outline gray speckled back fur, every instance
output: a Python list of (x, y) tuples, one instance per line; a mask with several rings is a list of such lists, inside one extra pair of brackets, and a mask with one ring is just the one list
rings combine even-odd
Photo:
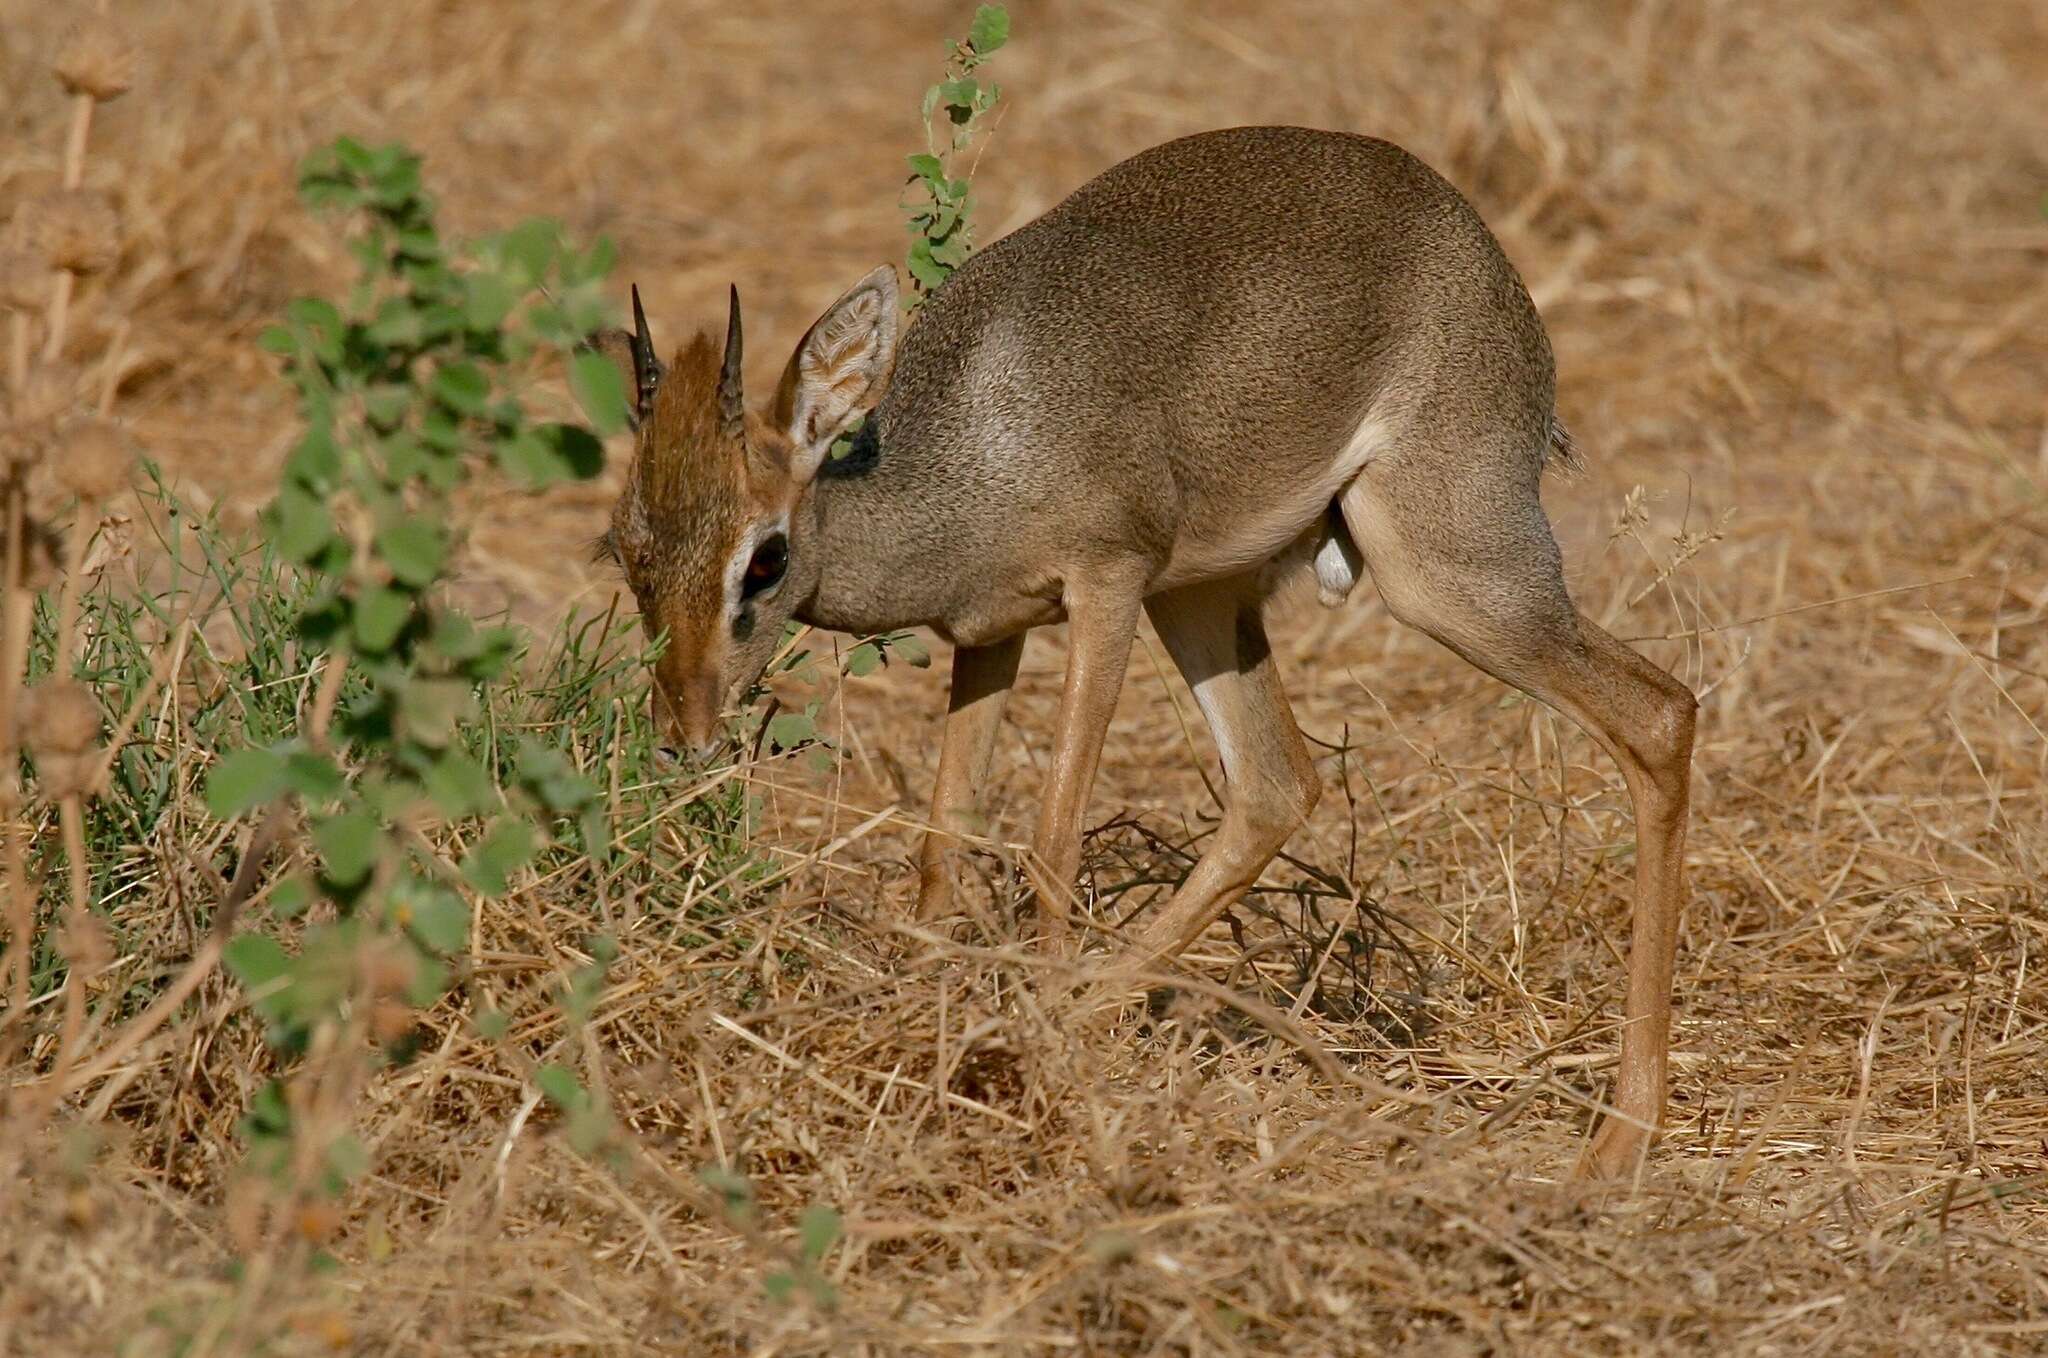
[[(1153, 557), (1160, 586), (1257, 565), (1331, 517), (1325, 512), (1357, 466), (1334, 467), (1364, 425), (1379, 435), (1370, 457), (1403, 429), (1426, 425), (1508, 476), (1534, 482), (1552, 445), (1553, 362), (1544, 331), (1519, 278), (1476, 213), (1440, 175), (1398, 147), (1377, 139), (1300, 128), (1254, 127), (1199, 134), (1150, 149), (1094, 178), (1051, 211), (976, 255), (929, 300), (901, 341), (893, 379), (876, 412), (881, 453), (871, 474), (819, 483), (827, 568), (809, 615), (854, 630), (919, 621), (972, 640), (1043, 618), (1018, 599), (970, 600), (985, 578), (1013, 580), (1034, 598), (1057, 597), (1057, 573), (1135, 550)], [(889, 597), (886, 621), (867, 601)]]

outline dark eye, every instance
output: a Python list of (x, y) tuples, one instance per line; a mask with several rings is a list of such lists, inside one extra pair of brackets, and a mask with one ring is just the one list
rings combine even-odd
[(785, 574), (788, 560), (787, 543), (784, 534), (775, 533), (758, 545), (746, 569), (742, 584), (742, 599), (750, 598), (777, 585)]

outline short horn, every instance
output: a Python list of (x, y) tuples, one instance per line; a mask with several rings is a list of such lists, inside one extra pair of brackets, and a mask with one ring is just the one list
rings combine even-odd
[(744, 425), (742, 383), (742, 334), (740, 306), (736, 285), (732, 285), (730, 293), (729, 322), (723, 361), (718, 386), (722, 434), (729, 439), (737, 440), (744, 437)]
[(635, 402), (638, 421), (644, 423), (650, 416), (661, 369), (656, 357), (651, 335), (636, 284), (631, 289), (635, 331), (631, 346), (636, 389)]

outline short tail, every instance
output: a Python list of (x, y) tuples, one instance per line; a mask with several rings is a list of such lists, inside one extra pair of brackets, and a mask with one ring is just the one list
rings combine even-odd
[(1585, 465), (1572, 435), (1554, 412), (1549, 422), (1548, 445), (1544, 461), (1546, 467), (1557, 467), (1568, 472), (1577, 472), (1583, 470)]

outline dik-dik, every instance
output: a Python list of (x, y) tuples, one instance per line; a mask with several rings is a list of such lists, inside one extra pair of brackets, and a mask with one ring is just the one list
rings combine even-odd
[[(661, 365), (645, 328), (605, 338), (637, 399), (637, 453), (607, 536), (649, 628), (669, 638), (654, 675), (656, 721), (673, 747), (714, 748), (727, 698), (759, 677), (790, 620), (855, 634), (927, 626), (954, 643), (951, 694), (921, 870), (920, 913), (942, 914), (1029, 629), (1066, 620), (1069, 660), (1033, 846), (1042, 932), (1060, 935), (1090, 789), (1142, 610), (1175, 660), (1213, 731), (1228, 781), (1228, 809), (1197, 867), (1134, 938), (1145, 955), (1178, 954), (1251, 885), (1318, 801), (1319, 780), (1285, 695), (1264, 626), (1266, 604), (1292, 578), (1310, 577), (1325, 603), (1338, 604), (1367, 572), (1393, 615), (1575, 720), (1618, 762), (1634, 803), (1637, 888), (1618, 1087), (1588, 1163), (1609, 1173), (1629, 1167), (1662, 1115), (1695, 703), (1689, 690), (1574, 609), (1538, 491), (1542, 470), (1570, 448), (1555, 414), (1553, 353), (1526, 288), (1477, 214), (1440, 175), (1389, 142), (1323, 131), (1259, 126), (1188, 136), (1118, 163), (1043, 216), (974, 256), (903, 326), (894, 271), (877, 267), (806, 332), (765, 404), (745, 401), (737, 291), (722, 348), (702, 333)], [(848, 452), (828, 453), (864, 414)]]

